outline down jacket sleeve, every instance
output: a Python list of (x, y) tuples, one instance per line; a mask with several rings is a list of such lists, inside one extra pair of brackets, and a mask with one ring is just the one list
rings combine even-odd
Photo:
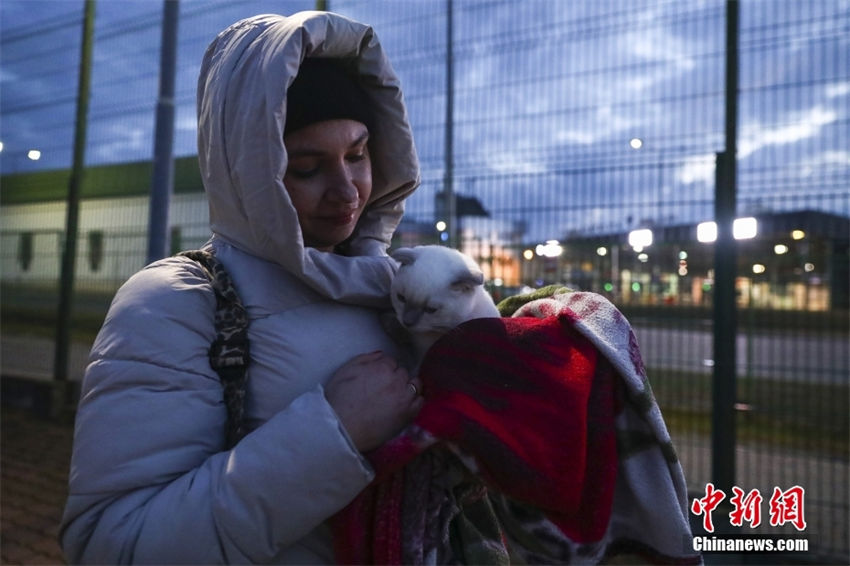
[(168, 259), (138, 273), (119, 291), (93, 348), (77, 416), (69, 495), (61, 530), (62, 543), (70, 563), (268, 563), (282, 549), (301, 538), (352, 499), (371, 479), (373, 474), (348, 439), (319, 386), (301, 396), (226, 452), (223, 445), (226, 415), (218, 377), (209, 366), (206, 353), (214, 336), (214, 295), (201, 271), (182, 260)]

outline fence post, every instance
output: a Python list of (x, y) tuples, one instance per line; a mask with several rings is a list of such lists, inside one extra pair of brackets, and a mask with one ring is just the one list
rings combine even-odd
[(737, 183), (736, 152), (737, 120), (738, 60), (738, 0), (727, 0), (725, 92), (725, 122), (726, 150), (717, 154), (715, 197), (715, 220), (717, 228), (717, 237), (715, 245), (714, 316), (713, 414), (712, 423), (712, 475), (715, 485), (728, 493), (735, 482), (735, 464), (736, 432), (735, 428), (737, 308), (735, 282), (737, 266), (736, 245), (733, 234), (733, 225), (736, 212), (736, 187)]
[(174, 180), (173, 142), (175, 104), (174, 100), (175, 90), (177, 35), (179, 12), (179, 0), (164, 0), (161, 40), (159, 95), (157, 103), (151, 194), (149, 212), (147, 264), (162, 258), (169, 254), (169, 209)]
[(444, 170), (444, 205), (446, 218), (448, 241), (446, 242), (449, 247), (459, 248), (457, 218), (457, 205), (454, 187), (453, 169), (454, 105), (453, 52), (453, 0), (446, 0), (446, 7), (447, 13), (446, 18), (446, 88)]
[(713, 368), (712, 451), (712, 476), (714, 484), (728, 493), (735, 481), (735, 449), (736, 439), (734, 406), (736, 399), (736, 340), (737, 328), (735, 296), (736, 253), (732, 230), (734, 218), (734, 191), (729, 195), (729, 156), (725, 152), (717, 153), (715, 212), (717, 231), (715, 247), (713, 350), (714, 363)]
[(70, 322), (72, 310), (78, 235), (80, 193), (84, 171), (91, 70), (92, 46), (95, 15), (95, 0), (85, 0), (82, 35), (73, 155), (73, 162), (69, 182), (67, 200), (65, 240), (63, 250), (60, 277), (53, 374), (55, 383), (63, 385), (58, 389), (63, 390), (68, 378), (68, 364), (70, 344)]

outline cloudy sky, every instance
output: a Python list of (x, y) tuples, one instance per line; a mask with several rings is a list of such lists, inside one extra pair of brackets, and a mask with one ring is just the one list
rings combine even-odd
[[(457, 190), (479, 197), (497, 217), (516, 221), (538, 213), (546, 231), (575, 229), (605, 231), (647, 219), (657, 222), (696, 219), (710, 209), (714, 183), (714, 154), (723, 149), (724, 2), (720, 0), (572, 0), (454, 0), (454, 162)], [(820, 208), (849, 214), (850, 148), (850, 0), (742, 0), (741, 5), (739, 142), (739, 209)], [(0, 4), (0, 163), (3, 173), (68, 167), (71, 160), (82, 0), (3, 0)], [(150, 160), (157, 86), (161, 1), (98, 0), (87, 164)], [(329, 0), (331, 9), (374, 25), (403, 81), (423, 169), (423, 186), (409, 210), (427, 212), (443, 177), (445, 126), (446, 1), (442, 0), (396, 1)], [(175, 149), (178, 156), (195, 153), (194, 85), (203, 50), (216, 33), (239, 18), (265, 12), (286, 13), (314, 7), (313, 1), (182, 0), (180, 18)], [(26, 157), (31, 148), (42, 151), (38, 162)], [(629, 144), (637, 138), (643, 143), (638, 150)]]

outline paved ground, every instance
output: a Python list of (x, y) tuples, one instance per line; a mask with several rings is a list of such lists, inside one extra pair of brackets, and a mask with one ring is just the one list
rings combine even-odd
[[(63, 402), (49, 385), (52, 377), (53, 343), (51, 339), (3, 335), (1, 340), (0, 372), (3, 389), (0, 431), (0, 547), (0, 565), (20, 565), (65, 564), (58, 543), (58, 527), (67, 494), (67, 481), (73, 432), (69, 411), (57, 410), (57, 402)], [(70, 357), (70, 378), (76, 382), (80, 380), (89, 346), (85, 344), (73, 344)]]
[(72, 426), (37, 417), (29, 410), (4, 406), (2, 410), (2, 427), (0, 431), (0, 467), (2, 474), (0, 491), (0, 563), (10, 565), (21, 564), (65, 564), (57, 540), (58, 526), (67, 493), (67, 479), (72, 437)]

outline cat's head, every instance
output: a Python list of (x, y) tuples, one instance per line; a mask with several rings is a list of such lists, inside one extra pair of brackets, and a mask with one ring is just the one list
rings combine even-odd
[(482, 288), (484, 281), (483, 273), (472, 259), (455, 250), (441, 246), (418, 246), (414, 248), (400, 248), (391, 255), (400, 265), (391, 288), (392, 304), (399, 322), (413, 333), (444, 333), (467, 319), (477, 300), (476, 294)]

